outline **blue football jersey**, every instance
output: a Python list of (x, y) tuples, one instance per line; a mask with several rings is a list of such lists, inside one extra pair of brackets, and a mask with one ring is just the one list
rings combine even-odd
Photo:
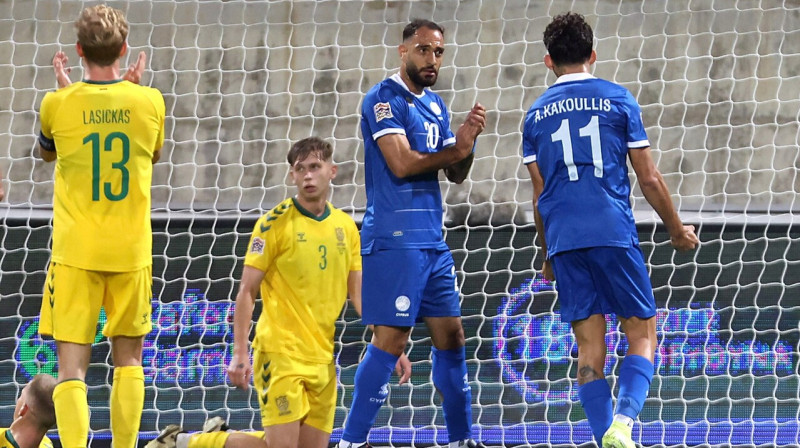
[(399, 76), (395, 74), (372, 88), (364, 98), (361, 113), (361, 128), (365, 149), (365, 176), (367, 207), (363, 220), (361, 237), (363, 255), (379, 249), (416, 248), (448, 248), (442, 237), (443, 214), (442, 201), (437, 172), (431, 172), (399, 179), (391, 171), (377, 143), (380, 137), (390, 134), (404, 134), (409, 141), (411, 149), (423, 153), (433, 153), (455, 144), (455, 137), (451, 130), (449, 113), (442, 99), (426, 88), (419, 96), (410, 91)]
[(629, 150), (650, 147), (642, 121), (640, 107), (628, 90), (619, 85), (582, 73), (563, 75), (535, 102), (526, 115), (523, 132), (523, 163), (536, 162), (544, 180), (544, 189), (539, 199), (539, 210), (545, 225), (545, 235), (550, 256), (565, 251), (590, 247), (628, 247), (639, 242), (630, 203), (630, 184), (628, 176), (627, 157)]

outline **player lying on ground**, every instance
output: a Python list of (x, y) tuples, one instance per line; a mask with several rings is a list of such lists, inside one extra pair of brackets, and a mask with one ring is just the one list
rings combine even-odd
[(55, 412), (52, 397), (53, 391), (56, 385), (56, 379), (49, 375), (38, 374), (23, 388), (16, 403), (11, 426), (7, 428), (0, 428), (0, 448), (53, 448), (53, 444), (46, 436), (46, 432), (54, 426), (56, 422)]

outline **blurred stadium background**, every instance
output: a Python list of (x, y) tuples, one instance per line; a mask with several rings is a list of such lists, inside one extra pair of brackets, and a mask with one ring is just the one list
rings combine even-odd
[[(358, 128), (360, 99), (371, 86), (397, 70), (396, 48), (403, 26), (413, 17), (431, 18), (446, 27), (447, 52), (436, 90), (450, 104), (456, 127), (476, 100), (489, 109), (489, 125), (479, 140), (474, 169), (464, 186), (442, 185), (446, 204), (447, 236), (460, 272), (476, 435), (494, 444), (574, 446), (590, 441), (590, 433), (576, 396), (574, 339), (559, 314), (552, 286), (533, 275), (541, 255), (532, 247), (531, 188), (520, 159), (520, 129), (526, 109), (555, 80), (543, 65), (542, 31), (553, 15), (570, 10), (584, 14), (595, 29), (598, 58), (594, 75), (624, 84), (640, 102), (656, 159), (685, 221), (699, 225), (702, 247), (693, 254), (675, 254), (637, 188), (632, 199), (659, 306), (657, 373), (635, 437), (644, 446), (796, 446), (800, 443), (798, 357), (800, 310), (800, 241), (798, 189), (800, 46), (800, 2), (756, 0), (574, 1), (472, 0), (464, 1), (271, 1), (196, 1), (108, 2), (128, 13), (130, 55), (146, 51), (149, 66), (143, 82), (162, 90), (167, 104), (167, 142), (154, 174), (154, 329), (146, 345), (147, 392), (142, 441), (170, 422), (195, 431), (208, 416), (224, 415), (235, 429), (259, 428), (256, 395), (228, 388), (225, 373), (231, 337), (228, 324), (247, 238), (258, 216), (288, 195), (285, 154), (293, 141), (313, 134), (332, 140), (340, 169), (331, 202), (359, 218), (365, 203), (362, 150)], [(9, 425), (18, 391), (35, 372), (56, 372), (53, 344), (35, 335), (49, 248), (53, 167), (33, 158), (39, 102), (56, 84), (49, 61), (58, 49), (68, 52), (76, 81), (80, 76), (72, 23), (82, 8), (95, 2), (40, 0), (0, 0), (0, 162), (7, 196), (0, 209), (0, 426)], [(372, 435), (373, 444), (400, 446), (442, 444), (447, 436), (430, 376), (429, 339), (421, 327), (415, 330), (409, 354), (415, 366), (411, 387), (393, 387)], [(91, 447), (108, 446), (108, 396), (111, 378), (107, 341), (99, 337), (88, 380), (94, 435)], [(336, 428), (342, 427), (366, 330), (347, 309), (337, 331), (341, 383)], [(612, 381), (624, 343), (610, 321), (608, 378)]]

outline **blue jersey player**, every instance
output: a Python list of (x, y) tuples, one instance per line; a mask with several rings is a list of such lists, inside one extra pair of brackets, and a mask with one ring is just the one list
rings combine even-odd
[(465, 360), (465, 338), (461, 322), (459, 293), (453, 259), (442, 235), (442, 202), (437, 173), (442, 168), (449, 180), (460, 184), (466, 177), (473, 161), (473, 144), (485, 126), (485, 109), (479, 104), (475, 105), (455, 134), (450, 129), (449, 111), (442, 99), (427, 88), (436, 82), (444, 51), (443, 28), (428, 20), (414, 20), (403, 30), (403, 42), (398, 48), (401, 61), (400, 71), (372, 88), (363, 100), (361, 126), (365, 147), (367, 208), (362, 227), (363, 321), (374, 326), (374, 336), (356, 373), (353, 400), (339, 447), (365, 447), (368, 433), (387, 394), (390, 375), (400, 355), (404, 352), (411, 329), (418, 320), (424, 320), (430, 331), (433, 345), (432, 381), (442, 396), (444, 415), (451, 446), (475, 446), (471, 439), (471, 396)]
[[(672, 245), (679, 250), (692, 250), (699, 242), (692, 226), (684, 226), (674, 208), (666, 185), (653, 161), (639, 106), (630, 93), (622, 86), (593, 77), (588, 71), (596, 59), (592, 30), (580, 14), (568, 13), (554, 18), (546, 28), (543, 39), (548, 52), (544, 59), (545, 65), (556, 74), (557, 80), (532, 106), (526, 116), (523, 133), (523, 156), (533, 184), (535, 221), (542, 249), (547, 255), (543, 268), (545, 278), (556, 279), (562, 319), (570, 322), (578, 344), (578, 371), (579, 397), (596, 440), (606, 448), (634, 448), (630, 430), (646, 398), (654, 371), (653, 363), (656, 344), (655, 304), (629, 201), (630, 189), (626, 159), (630, 160), (645, 198), (660, 216), (670, 235)], [(612, 393), (603, 372), (606, 355), (604, 314), (616, 313), (630, 346), (618, 374), (619, 391), (616, 410), (612, 410)]]

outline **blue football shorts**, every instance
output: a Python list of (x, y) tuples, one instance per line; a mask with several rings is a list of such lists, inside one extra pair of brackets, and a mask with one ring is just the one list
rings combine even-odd
[(627, 318), (631, 317), (650, 318), (656, 314), (656, 305), (643, 254), (638, 245), (625, 248), (619, 247), (599, 247), (580, 249), (555, 254), (551, 260), (555, 276), (562, 321), (571, 322), (585, 319), (596, 314), (615, 314), (619, 317)]
[(392, 249), (388, 250), (377, 250), (362, 257), (363, 280), (362, 285), (362, 317), (364, 324), (404, 327), (409, 327), (426, 317), (441, 317), (460, 316), (460, 298), (453, 258), (449, 250), (427, 249)]

